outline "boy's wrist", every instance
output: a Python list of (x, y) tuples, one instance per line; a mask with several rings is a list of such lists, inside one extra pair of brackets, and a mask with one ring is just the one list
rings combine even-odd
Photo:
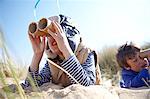
[(37, 71), (39, 67), (39, 66), (42, 56), (41, 54), (34, 54), (32, 60), (31, 65), (30, 63), (30, 67), (31, 71)]
[(65, 60), (66, 60), (72, 56), (73, 54), (74, 56), (74, 54), (71, 49), (67, 49), (65, 50), (64, 50), (63, 54), (65, 58)]

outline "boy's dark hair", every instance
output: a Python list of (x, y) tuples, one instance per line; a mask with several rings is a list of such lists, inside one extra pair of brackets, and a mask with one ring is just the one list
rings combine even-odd
[(125, 43), (127, 44), (125, 44), (120, 47), (119, 47), (118, 51), (116, 55), (116, 58), (118, 63), (121, 68), (126, 67), (130, 67), (127, 63), (126, 59), (131, 59), (135, 56), (136, 52), (140, 52), (140, 48), (137, 47), (131, 43), (129, 44)]

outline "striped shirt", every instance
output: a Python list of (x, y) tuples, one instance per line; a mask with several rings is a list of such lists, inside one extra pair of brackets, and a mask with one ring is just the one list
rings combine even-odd
[[(75, 55), (72, 55), (69, 59), (65, 60), (61, 63), (60, 62), (60, 66), (64, 69), (78, 81), (81, 85), (86, 86), (92, 85), (95, 84), (96, 80), (95, 67), (94, 54), (92, 51), (88, 56), (88, 57), (84, 63), (82, 64), (81, 65)], [(32, 76), (31, 77), (36, 85), (40, 86), (45, 83), (50, 82), (52, 82), (52, 78), (51, 73), (48, 62), (47, 61), (45, 65), (40, 72), (36, 71), (37, 72), (32, 72), (29, 67), (28, 74), (28, 75), (23, 84), (22, 82), (21, 85), (24, 89), (25, 88), (31, 85), (30, 83), (30, 79), (29, 81), (28, 76)], [(72, 78), (68, 76), (71, 81), (71, 84), (75, 84), (76, 83)]]

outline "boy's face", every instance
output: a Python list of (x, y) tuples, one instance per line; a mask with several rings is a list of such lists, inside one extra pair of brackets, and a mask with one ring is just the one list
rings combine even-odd
[(140, 57), (139, 52), (135, 52), (137, 53), (131, 57), (126, 59), (127, 61), (127, 63), (130, 67), (130, 69), (136, 72), (140, 72), (142, 69), (146, 67), (147, 63), (147, 61)]

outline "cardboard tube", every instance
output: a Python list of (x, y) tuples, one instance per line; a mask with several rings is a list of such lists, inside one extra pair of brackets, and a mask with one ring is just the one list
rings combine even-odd
[(32, 34), (36, 33), (37, 31), (37, 24), (35, 22), (31, 22), (33, 23), (30, 23), (29, 28), (29, 33)]
[(56, 32), (55, 31), (52, 25), (50, 20), (46, 18), (42, 18), (38, 23), (38, 28), (39, 30), (44, 32), (47, 33), (48, 33), (47, 29), (48, 31), (48, 27), (52, 32)]
[(45, 33), (39, 30), (38, 31), (38, 26), (36, 22), (32, 22), (31, 24), (30, 22), (29, 29), (29, 34), (36, 36), (44, 36), (45, 34)]

